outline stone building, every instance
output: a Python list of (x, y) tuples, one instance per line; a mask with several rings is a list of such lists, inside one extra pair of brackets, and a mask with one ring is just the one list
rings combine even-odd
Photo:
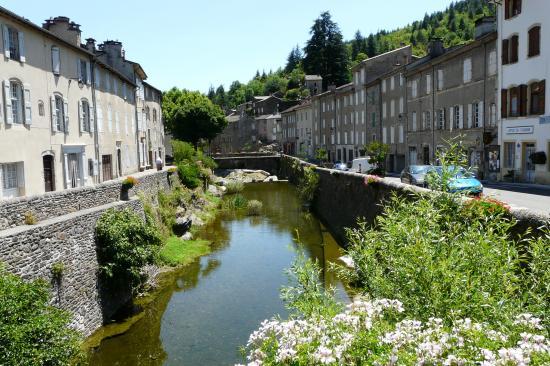
[(474, 167), (481, 178), (496, 178), (495, 166), (489, 163), (489, 157), (494, 152), (499, 150), (497, 134), (496, 101), (497, 65), (496, 54), (496, 35), (489, 19), (478, 23), (475, 40), (465, 45), (445, 49), (440, 40), (433, 40), (430, 44), (427, 56), (408, 65), (406, 70), (407, 84), (407, 142), (408, 148), (407, 161), (410, 165), (435, 163), (436, 150), (446, 146), (448, 141), (458, 136), (468, 150), (470, 166)]
[(0, 26), (3, 35), (0, 45), (4, 56), (1, 61), (0, 76), (3, 85), (0, 102), (0, 198), (8, 198), (42, 193), (86, 186), (138, 171), (137, 156), (135, 91), (136, 85), (135, 80), (98, 57), (90, 45), (82, 44), (80, 26), (65, 17), (49, 18), (41, 27), (0, 6)]
[(550, 2), (542, 0), (519, 1), (515, 0), (501, 1), (498, 8), (498, 21), (499, 67), (499, 88), (500, 114), (502, 118), (499, 134), (501, 148), (500, 153), (501, 179), (508, 180), (550, 184), (550, 118), (548, 108), (550, 97), (546, 92), (547, 88), (546, 80), (550, 73), (550, 50), (545, 45), (550, 38), (550, 24), (548, 17), (550, 10)]
[(305, 75), (304, 80), (305, 88), (309, 90), (310, 96), (313, 96), (318, 94), (322, 92), (322, 84), (323, 78), (319, 75)]

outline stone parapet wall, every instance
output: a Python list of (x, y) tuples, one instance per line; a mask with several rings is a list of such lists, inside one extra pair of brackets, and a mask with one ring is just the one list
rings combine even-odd
[[(32, 226), (20, 226), (0, 231), (0, 261), (8, 271), (28, 280), (42, 278), (52, 283), (53, 305), (69, 311), (73, 314), (72, 326), (81, 331), (84, 335), (88, 335), (98, 328), (132, 297), (129, 291), (113, 294), (103, 291), (98, 276), (99, 265), (97, 259), (95, 236), (96, 221), (108, 209), (123, 209), (130, 208), (144, 217), (143, 207), (139, 199), (135, 198), (128, 201), (120, 201), (72, 213), (46, 220)], [(62, 263), (64, 268), (61, 280), (57, 282), (52, 276), (52, 266), (56, 263)]]
[[(0, 201), (0, 230), (25, 224), (25, 214), (30, 213), (40, 222), (52, 218), (81, 210), (100, 206), (119, 201), (121, 197), (121, 190), (124, 177), (92, 186), (47, 193), (42, 195), (23, 197)], [(169, 187), (168, 173), (166, 169), (162, 171), (148, 171), (131, 175), (139, 180), (139, 184), (129, 191), (129, 197), (135, 196), (139, 191), (146, 192), (153, 192)]]
[(268, 172), (271, 174), (277, 174), (280, 168), (280, 161), (281, 157), (276, 155), (274, 156), (268, 156), (265, 155), (261, 156), (246, 156), (224, 157), (213, 157), (219, 169), (240, 169), (263, 170)]

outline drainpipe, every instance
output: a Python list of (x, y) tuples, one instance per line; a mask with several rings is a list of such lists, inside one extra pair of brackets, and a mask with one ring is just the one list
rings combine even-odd
[(435, 94), (436, 96), (435, 87), (435, 65), (432, 65), (432, 74), (431, 78), (432, 88), (431, 92), (432, 94), (432, 108), (431, 119), (430, 123), (432, 124), (431, 128), (432, 132), (432, 162), (436, 161), (435, 160), (435, 153), (436, 149), (435, 140)]
[(96, 95), (96, 87), (95, 89), (97, 75), (96, 74), (95, 60), (91, 57), (92, 77), (92, 102), (94, 106), (94, 141), (95, 159), (94, 168), (97, 167), (97, 174), (94, 178), (95, 183), (99, 183), (100, 181), (99, 156), (100, 158), (99, 144), (98, 118)]

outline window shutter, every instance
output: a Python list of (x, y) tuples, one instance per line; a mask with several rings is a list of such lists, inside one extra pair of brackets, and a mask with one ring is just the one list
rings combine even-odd
[(84, 131), (84, 115), (83, 104), (81, 100), (78, 101), (78, 106), (79, 124), (79, 129), (82, 134)]
[(539, 112), (541, 115), (545, 114), (545, 90), (546, 92), (545, 80), (543, 80), (539, 82), (539, 87), (541, 91), (540, 93), (539, 100)]
[(4, 94), (5, 116), (5, 120), (6, 124), (11, 125), (13, 122), (13, 116), (11, 100), (10, 95), (10, 84), (9, 80), (4, 80), (3, 85), (4, 83)]
[(20, 58), (20, 62), (24, 62), (26, 61), (25, 52), (24, 33), (22, 32), (18, 32), (19, 48)]
[(468, 104), (467, 122), (467, 126), (468, 128), (472, 128), (472, 115), (473, 111), (472, 109), (473, 105), (472, 104)]
[(69, 122), (68, 105), (68, 101), (65, 97), (63, 100), (64, 104), (63, 105), (63, 112), (65, 121), (65, 133), (67, 133), (68, 135), (69, 129)]
[(95, 121), (94, 108), (91, 106), (89, 106), (90, 131), (92, 134), (95, 130)]
[(52, 130), (53, 132), (57, 132), (57, 125), (56, 121), (57, 117), (56, 109), (55, 96), (51, 96), (50, 99), (51, 114)]
[(514, 15), (520, 14), (522, 10), (522, 0), (516, 0), (515, 3), (515, 13)]
[(6, 58), (10, 58), (10, 48), (9, 31), (7, 26), (5, 25), (4, 24), (2, 28), (3, 32), (3, 38), (4, 54)]
[(505, 19), (509, 19), (510, 17), (510, 0), (505, 0), (504, 4), (505, 18)]
[(77, 78), (80, 83), (82, 81), (81, 74), (82, 76), (81, 69), (81, 64), (80, 59), (78, 59), (76, 60), (77, 64)]
[(505, 65), (509, 63), (509, 49), (510, 43), (508, 39), (504, 39), (502, 42), (502, 64)]
[(449, 121), (450, 131), (452, 131), (454, 126), (454, 109), (455, 108), (451, 107), (449, 109)]
[(94, 75), (95, 87), (96, 89), (100, 89), (101, 83), (101, 73), (99, 67), (95, 67), (94, 70)]
[(31, 125), (32, 123), (32, 107), (30, 91), (30, 85), (28, 84), (24, 84), (23, 88), (24, 102), (24, 108), (25, 124), (27, 125)]
[(52, 70), (55, 75), (59, 75), (60, 73), (60, 51), (58, 47), (52, 47), (51, 51), (52, 53)]
[(519, 90), (520, 88), (519, 99), (519, 115), (522, 116), (526, 116), (527, 114), (527, 92), (528, 88), (527, 85), (520, 85)]
[(478, 103), (479, 117), (479, 127), (483, 127), (484, 125), (484, 103), (485, 102), (481, 101)]
[(507, 118), (508, 114), (508, 90), (506, 89), (502, 89), (501, 92), (501, 118)]
[(510, 61), (511, 63), (515, 63), (518, 62), (518, 55), (519, 39), (518, 35), (513, 35), (511, 41), (511, 54)]
[(91, 85), (91, 66), (89, 61), (87, 61), (86, 64), (87, 85)]
[(97, 113), (97, 122), (98, 132), (103, 132), (103, 124), (102, 126), (103, 120), (103, 118), (101, 106), (98, 102), (96, 109)]
[(464, 120), (463, 109), (463, 105), (460, 105), (459, 108), (459, 128), (462, 129), (464, 128)]

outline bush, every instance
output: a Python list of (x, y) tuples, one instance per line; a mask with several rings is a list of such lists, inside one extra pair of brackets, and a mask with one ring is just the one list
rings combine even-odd
[(298, 193), (301, 199), (305, 202), (309, 202), (313, 201), (319, 182), (319, 177), (315, 170), (315, 167), (305, 167), (303, 170), (303, 174), (299, 181), (297, 189), (298, 189)]
[(249, 200), (247, 204), (247, 214), (250, 216), (258, 216), (261, 214), (263, 206), (262, 202), (261, 202), (257, 200)]
[(61, 281), (63, 274), (65, 270), (65, 266), (63, 262), (57, 262), (53, 264), (51, 268), (51, 272), (52, 276), (55, 281)]
[(177, 166), (178, 170), (178, 174), (182, 184), (188, 188), (193, 189), (199, 187), (201, 184), (201, 173), (200, 169), (196, 164), (192, 163), (179, 163)]
[(132, 176), (128, 176), (128, 177), (124, 179), (122, 183), (122, 187), (125, 189), (130, 189), (136, 185), (138, 184), (138, 180), (134, 177)]
[(244, 183), (239, 181), (231, 181), (226, 184), (226, 193), (229, 194), (234, 194), (242, 192), (244, 188)]
[(185, 142), (176, 140), (172, 140), (173, 156), (175, 162), (177, 163), (194, 161), (194, 159), (196, 152), (192, 144)]
[(26, 225), (34, 225), (38, 222), (37, 221), (36, 217), (33, 212), (29, 211), (24, 213), (24, 221)]
[(157, 250), (161, 243), (159, 232), (151, 226), (146, 224), (138, 215), (129, 209), (121, 210), (110, 209), (103, 214), (97, 222), (96, 235), (98, 245), (97, 249), (101, 275), (111, 283), (128, 284), (134, 291), (141, 285), (144, 279), (141, 272), (143, 266), (154, 262)]
[(75, 363), (80, 357), (80, 335), (70, 327), (71, 317), (69, 313), (51, 306), (50, 291), (49, 286), (42, 280), (26, 282), (17, 276), (7, 273), (0, 265), (0, 365), (67, 365)]

